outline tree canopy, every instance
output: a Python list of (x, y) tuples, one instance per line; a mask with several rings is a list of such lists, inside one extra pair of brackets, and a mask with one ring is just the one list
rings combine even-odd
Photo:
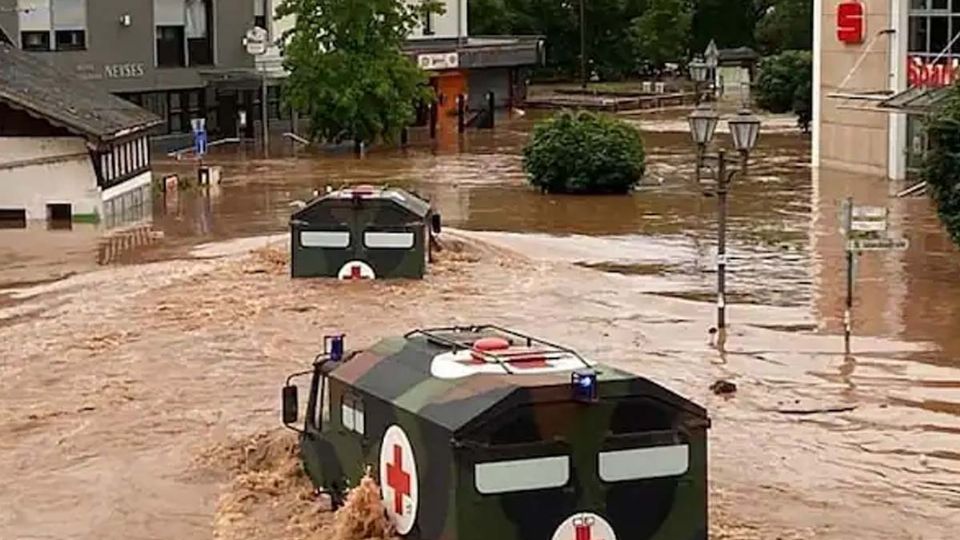
[[(792, 49), (810, 49), (812, 36), (812, 0), (584, 0), (587, 55), (593, 70), (606, 80), (635, 75), (646, 66), (660, 66), (669, 61), (683, 61), (704, 50), (712, 38), (720, 48), (759, 47), (764, 53), (775, 53)], [(580, 0), (470, 0), (470, 32), (474, 35), (510, 34), (538, 34), (547, 37), (547, 73), (570, 77), (579, 73), (580, 38)]]
[(960, 247), (960, 87), (954, 85), (950, 90), (950, 94), (936, 113), (931, 116), (926, 127), (930, 149), (925, 157), (922, 175), (927, 184), (928, 190), (936, 205), (939, 217), (950, 237), (956, 245)]
[(284, 94), (289, 105), (308, 117), (313, 137), (332, 142), (348, 140), (371, 142), (381, 139), (392, 142), (414, 118), (416, 103), (433, 98), (425, 74), (402, 51), (401, 46), (426, 11), (437, 12), (441, 8), (434, 0), (412, 6), (401, 0), (283, 0), (277, 10), (277, 17), (295, 15), (295, 26), (285, 36), (284, 65), (289, 71)]
[(783, 113), (793, 110), (796, 103), (803, 104), (805, 98), (809, 104), (809, 99), (802, 95), (798, 95), (798, 88), (812, 92), (812, 54), (808, 51), (786, 51), (777, 55), (764, 58), (759, 64), (756, 85), (756, 101), (760, 107), (774, 113)]

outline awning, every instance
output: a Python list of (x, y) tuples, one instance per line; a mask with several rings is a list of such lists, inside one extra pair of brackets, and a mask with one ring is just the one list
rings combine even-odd
[(877, 104), (878, 108), (896, 110), (912, 114), (928, 114), (948, 97), (951, 90), (951, 86), (935, 87), (918, 87), (909, 88), (890, 97)]

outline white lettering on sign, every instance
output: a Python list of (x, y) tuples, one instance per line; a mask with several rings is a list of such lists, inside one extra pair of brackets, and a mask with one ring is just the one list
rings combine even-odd
[(427, 70), (455, 69), (459, 67), (459, 55), (456, 51), (451, 53), (429, 54), (423, 54), (418, 56), (418, 64), (420, 68)]
[(851, 251), (887, 251), (891, 250), (902, 251), (909, 248), (909, 241), (906, 239), (883, 238), (877, 239), (856, 239), (848, 241), (847, 245), (847, 249)]
[(138, 78), (144, 75), (144, 63), (126, 63), (124, 64), (116, 64), (104, 65), (104, 71), (107, 77), (112, 79), (125, 78)]
[(855, 206), (853, 209), (853, 217), (858, 218), (875, 218), (873, 219), (884, 218), (887, 216), (888, 210), (883, 207)]
[(853, 221), (851, 225), (851, 230), (861, 232), (881, 232), (887, 230), (888, 224), (886, 220), (872, 220), (870, 221)]

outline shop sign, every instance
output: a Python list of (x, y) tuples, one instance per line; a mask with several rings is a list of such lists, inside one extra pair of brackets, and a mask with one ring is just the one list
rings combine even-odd
[(430, 54), (422, 54), (418, 56), (418, 63), (419, 67), (425, 70), (432, 70), (455, 69), (459, 67), (459, 56), (457, 52), (452, 53)]
[(104, 65), (104, 71), (107, 77), (112, 79), (127, 78), (139, 78), (144, 76), (144, 63), (122, 63), (120, 64), (112, 64)]
[(837, 8), (837, 39), (841, 42), (847, 44), (859, 44), (863, 42), (865, 33), (864, 31), (865, 27), (864, 6), (861, 2), (854, 0), (841, 2)]
[(944, 58), (935, 63), (925, 58), (916, 56), (908, 58), (907, 75), (909, 87), (940, 87), (952, 84), (956, 78), (957, 71), (960, 66), (960, 59), (954, 58)]

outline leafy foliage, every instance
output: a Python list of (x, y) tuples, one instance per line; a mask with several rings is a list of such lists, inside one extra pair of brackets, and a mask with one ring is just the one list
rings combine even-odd
[(756, 99), (759, 106), (773, 113), (783, 113), (794, 110), (794, 105), (799, 102), (802, 106), (804, 98), (809, 102), (813, 99), (801, 94), (798, 101), (798, 90), (812, 92), (812, 54), (808, 51), (787, 51), (776, 55), (765, 58), (759, 64), (756, 85)]
[(645, 153), (642, 138), (637, 130), (622, 120), (589, 112), (573, 112), (565, 111), (547, 120), (538, 123), (528, 144), (524, 149), (524, 168), (531, 184), (548, 193), (626, 193), (641, 179), (645, 171)]
[(812, 49), (813, 13), (813, 2), (809, 0), (777, 0), (762, 16), (757, 24), (756, 33), (756, 42), (763, 54), (774, 54), (787, 50), (808, 50)]
[(715, 40), (718, 48), (727, 48), (745, 46), (754, 47), (754, 31), (758, 17), (753, 0), (696, 0), (694, 4), (694, 12), (692, 24), (692, 48), (699, 53), (704, 51), (711, 39)]
[(937, 113), (930, 118), (927, 125), (927, 132), (930, 148), (925, 158), (922, 174), (932, 198), (935, 202), (940, 219), (954, 243), (960, 247), (960, 87), (955, 86), (950, 89), (950, 94)]
[(277, 10), (277, 16), (295, 15), (295, 27), (285, 35), (284, 64), (291, 74), (286, 81), (285, 95), (288, 104), (309, 118), (313, 137), (333, 142), (348, 140), (371, 142), (381, 139), (393, 141), (414, 118), (416, 102), (432, 99), (424, 72), (402, 53), (401, 47), (424, 13), (440, 11), (435, 0), (412, 6), (401, 0), (283, 0)]
[(630, 40), (637, 58), (645, 60), (656, 68), (662, 68), (666, 62), (682, 60), (688, 46), (693, 14), (684, 0), (650, 0), (643, 14), (633, 20), (630, 30)]

